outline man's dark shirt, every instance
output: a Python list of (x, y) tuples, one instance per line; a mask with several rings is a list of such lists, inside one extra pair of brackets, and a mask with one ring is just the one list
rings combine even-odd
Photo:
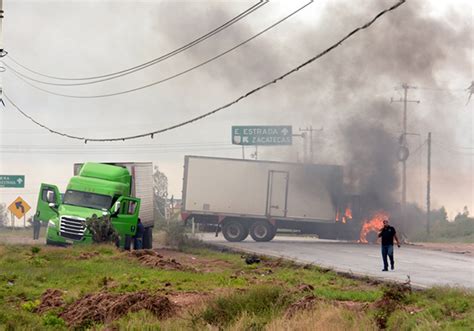
[(396, 231), (394, 227), (390, 226), (383, 228), (379, 235), (382, 239), (382, 245), (393, 245), (393, 240), (396, 233)]

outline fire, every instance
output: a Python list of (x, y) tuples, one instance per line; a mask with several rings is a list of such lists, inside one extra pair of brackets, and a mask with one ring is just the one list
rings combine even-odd
[(352, 219), (352, 212), (350, 208), (348, 206), (345, 211), (345, 217), (349, 219)]
[(336, 222), (338, 222), (340, 221), (345, 224), (348, 220), (352, 220), (352, 212), (350, 208), (348, 206), (345, 210), (345, 211), (341, 218), (341, 214), (339, 210), (336, 213)]
[(372, 218), (368, 220), (365, 220), (363, 225), (361, 229), (359, 242), (364, 243), (368, 243), (367, 236), (370, 232), (374, 231), (378, 233), (383, 227), (383, 220), (388, 219), (390, 215), (386, 212), (381, 210), (381, 211), (374, 212)]

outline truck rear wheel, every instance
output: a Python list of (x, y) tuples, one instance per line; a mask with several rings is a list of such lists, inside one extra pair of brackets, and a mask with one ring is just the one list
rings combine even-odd
[(230, 242), (238, 242), (243, 240), (248, 236), (249, 232), (248, 228), (241, 222), (237, 221), (228, 221), (224, 223), (222, 228), (222, 232), (226, 240)]
[(258, 242), (263, 242), (272, 240), (275, 237), (276, 233), (276, 227), (271, 224), (267, 221), (256, 221), (251, 225), (250, 230), (250, 234), (253, 239)]
[(153, 243), (152, 235), (153, 231), (153, 228), (151, 227), (147, 227), (144, 232), (143, 239), (143, 248), (146, 249), (152, 249)]

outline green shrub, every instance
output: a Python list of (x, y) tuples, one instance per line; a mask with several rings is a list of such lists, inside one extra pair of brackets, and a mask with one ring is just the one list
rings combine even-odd
[(28, 301), (22, 304), (21, 303), (21, 308), (26, 311), (30, 312), (34, 312), (36, 309), (40, 304), (40, 300), (31, 300), (33, 301)]
[(48, 313), (43, 316), (42, 321), (44, 326), (54, 327), (56, 329), (60, 328), (64, 328), (66, 326), (65, 321), (61, 318), (53, 314)]
[(86, 219), (86, 227), (90, 232), (92, 236), (93, 242), (98, 243), (105, 243), (110, 242), (115, 243), (118, 239), (118, 234), (113, 227), (109, 214), (101, 217), (97, 217), (94, 213), (90, 218)]
[(220, 327), (226, 327), (239, 318), (243, 313), (258, 317), (261, 321), (259, 324), (267, 322), (291, 302), (291, 297), (285, 293), (281, 287), (260, 286), (243, 293), (236, 293), (226, 296), (220, 297), (214, 300), (198, 317), (208, 324)]

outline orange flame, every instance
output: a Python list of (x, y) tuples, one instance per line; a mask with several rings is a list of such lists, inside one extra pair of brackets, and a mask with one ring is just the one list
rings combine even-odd
[(352, 212), (350, 208), (348, 206), (345, 210), (345, 211), (341, 218), (341, 214), (339, 210), (336, 213), (336, 222), (338, 222), (340, 221), (345, 224), (348, 220), (352, 220)]
[(350, 219), (354, 218), (352, 216), (352, 212), (350, 208), (348, 206), (345, 211), (345, 217), (349, 219)]
[(346, 223), (348, 220), (352, 220), (352, 212), (350, 208), (348, 206), (345, 211), (344, 216), (342, 218), (342, 223)]
[(359, 242), (364, 243), (368, 243), (367, 239), (367, 235), (371, 232), (374, 231), (378, 233), (383, 227), (383, 220), (387, 219), (389, 218), (389, 214), (382, 210), (380, 211), (374, 212), (372, 218), (368, 220), (365, 220), (363, 225), (361, 229), (360, 235)]

